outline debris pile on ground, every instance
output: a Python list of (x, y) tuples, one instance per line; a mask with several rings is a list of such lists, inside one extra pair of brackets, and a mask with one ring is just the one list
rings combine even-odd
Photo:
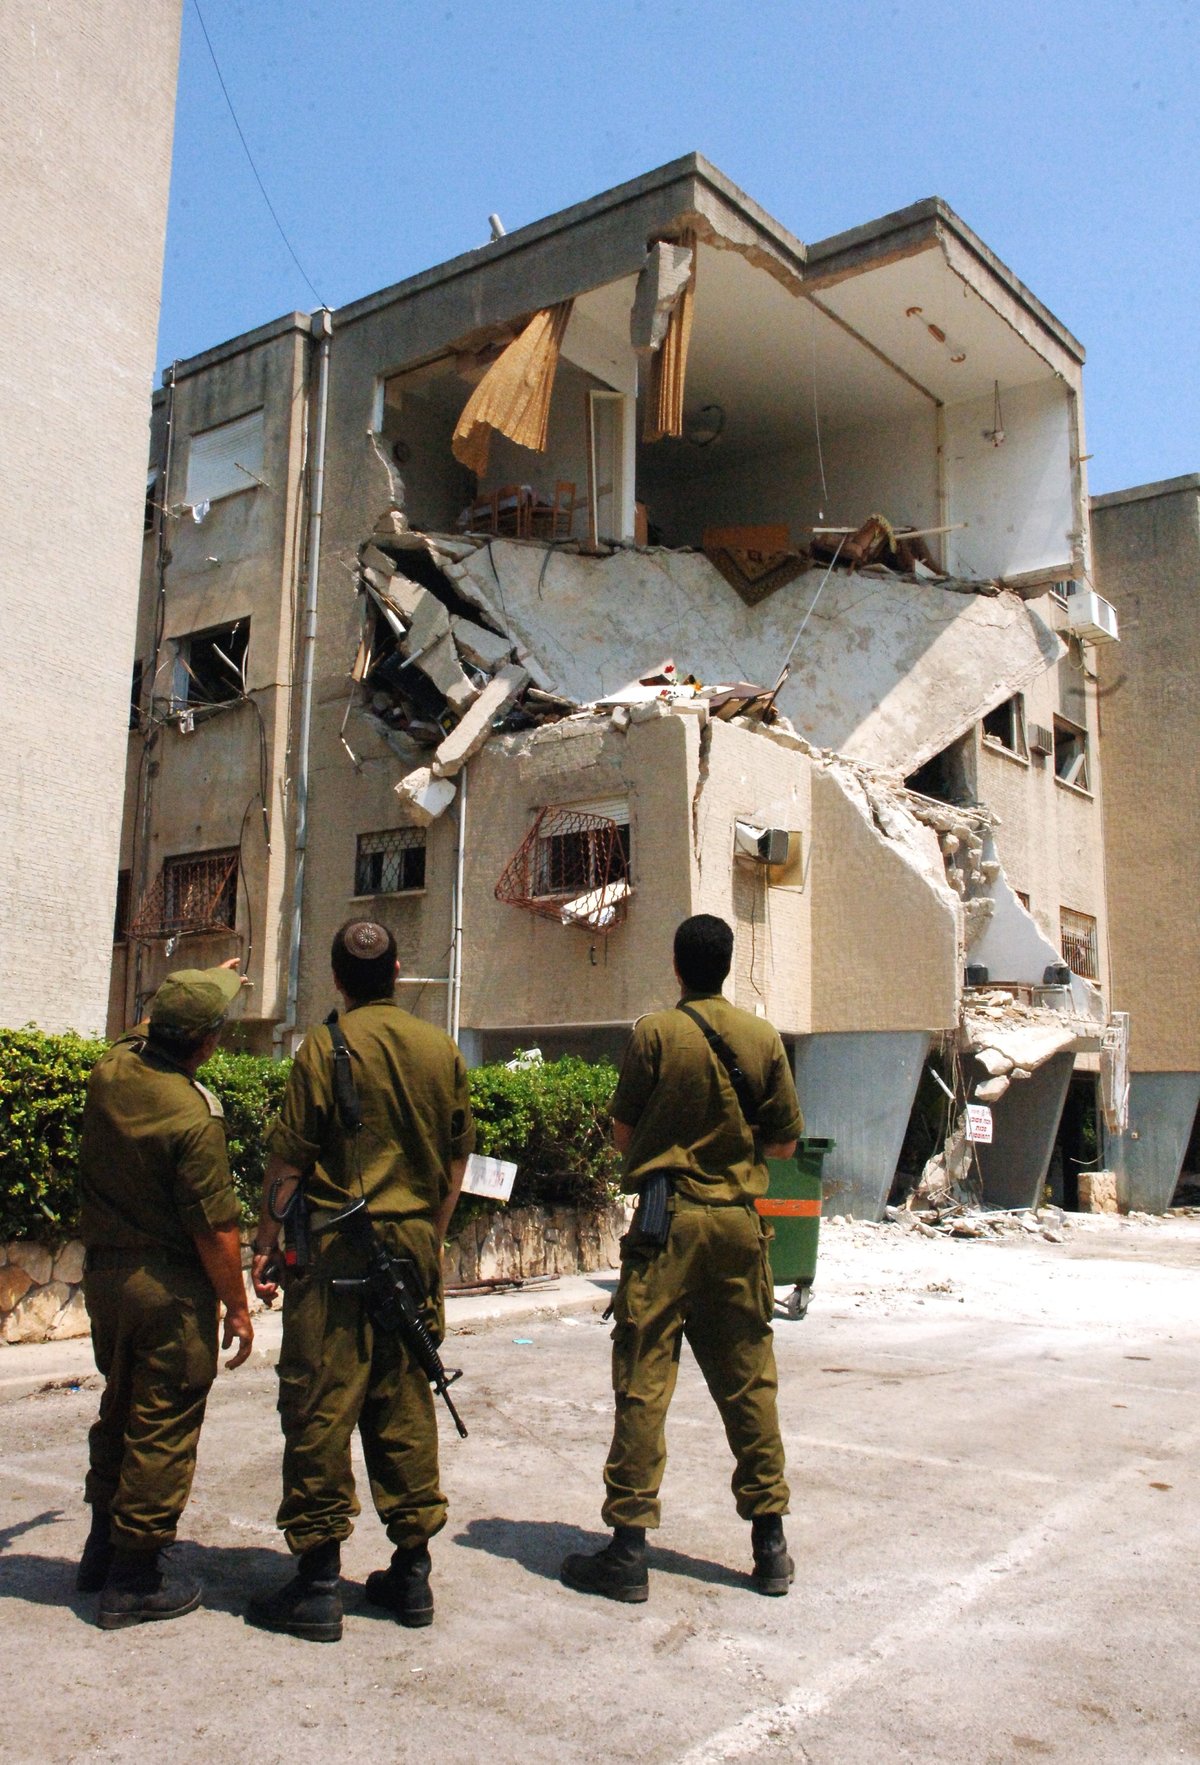
[(1054, 1205), (1035, 1210), (989, 1210), (967, 1206), (948, 1197), (937, 1206), (887, 1206), (886, 1216), (889, 1221), (925, 1236), (984, 1238), (1032, 1234), (1055, 1243), (1064, 1242), (1064, 1232), (1071, 1226), (1071, 1216)]

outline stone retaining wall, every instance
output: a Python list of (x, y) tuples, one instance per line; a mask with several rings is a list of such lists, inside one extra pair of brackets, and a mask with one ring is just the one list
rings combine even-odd
[(27, 1240), (13, 1240), (0, 1247), (0, 1339), (8, 1343), (52, 1340), (89, 1334), (89, 1322), (81, 1291), (84, 1246), (77, 1239), (50, 1246)]
[[(618, 1240), (626, 1228), (628, 1209), (617, 1202), (591, 1215), (567, 1207), (504, 1209), (476, 1218), (448, 1243), (445, 1255), (445, 1281), (448, 1286), (465, 1286), (488, 1280), (511, 1280), (543, 1275), (563, 1275), (618, 1267)], [(82, 1291), (84, 1246), (75, 1239), (54, 1246), (18, 1239), (0, 1246), (0, 1342), (19, 1343), (56, 1340), (89, 1334), (89, 1322)]]

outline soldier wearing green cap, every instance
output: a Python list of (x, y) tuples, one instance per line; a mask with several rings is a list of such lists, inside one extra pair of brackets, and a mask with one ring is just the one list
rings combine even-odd
[(238, 1201), (230, 1179), (222, 1107), (195, 1075), (216, 1048), (227, 1011), (243, 985), (235, 961), (209, 970), (178, 970), (161, 982), (147, 1021), (120, 1038), (98, 1061), (89, 1079), (80, 1152), (81, 1235), (86, 1247), (84, 1285), (97, 1367), (106, 1379), (98, 1418), (90, 1432), (86, 1498), (92, 1509), (92, 1528), (76, 1575), (79, 1591), (100, 1591), (98, 1624), (106, 1629), (181, 1616), (200, 1604), (201, 1586), (172, 1560), (169, 1550), (190, 1491), (207, 1397), (217, 1371), (218, 1306), (225, 1305), (223, 1347), (239, 1344), (227, 1367), (241, 1366), (251, 1352), (253, 1337), (241, 1267)]
[(361, 1195), (390, 1254), (406, 1259), (425, 1298), (425, 1320), (436, 1341), (443, 1333), (441, 1251), (475, 1137), (465, 1064), (450, 1036), (400, 1008), (393, 997), (398, 970), (393, 934), (373, 921), (351, 921), (339, 929), (332, 946), (333, 980), (345, 1006), (337, 1026), (345, 1042), (363, 1123), (351, 1134), (338, 1110), (333, 1039), (327, 1025), (311, 1030), (296, 1056), (281, 1113), (267, 1133), (270, 1153), (253, 1262), (255, 1292), (270, 1304), (277, 1290), (274, 1268), (280, 1213), (301, 1177), (310, 1227), (310, 1262), (286, 1275), (278, 1404), (284, 1436), (283, 1492), (277, 1520), (297, 1561), (297, 1574), (277, 1591), (250, 1600), (251, 1622), (313, 1641), (336, 1641), (341, 1635), (340, 1548), (360, 1510), (351, 1469), (351, 1438), (359, 1430), (373, 1502), (394, 1548), (390, 1564), (367, 1578), (367, 1597), (409, 1627), (429, 1624), (433, 1616), (428, 1541), (445, 1525), (447, 1502), (440, 1486), (436, 1416), (428, 1378), (400, 1340), (375, 1328), (361, 1293), (332, 1284), (365, 1273), (328, 1221)]

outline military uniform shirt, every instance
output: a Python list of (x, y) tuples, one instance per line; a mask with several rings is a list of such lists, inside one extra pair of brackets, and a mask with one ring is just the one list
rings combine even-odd
[(323, 1024), (310, 1032), (295, 1057), (282, 1109), (268, 1129), (267, 1148), (294, 1167), (307, 1171), (306, 1194), (315, 1210), (338, 1211), (359, 1195), (359, 1178), (373, 1218), (384, 1219), (436, 1213), (449, 1191), (451, 1162), (468, 1156), (476, 1143), (466, 1068), (456, 1044), (441, 1030), (403, 1010), (390, 999), (354, 1006), (338, 1018), (351, 1056), (351, 1069), (363, 1116), (363, 1126), (354, 1138), (341, 1131), (334, 1095), (334, 1061), (329, 1028)]
[[(676, 1008), (649, 1014), (635, 1023), (611, 1106), (613, 1117), (633, 1129), (621, 1186), (634, 1192), (655, 1169), (671, 1172), (676, 1192), (692, 1200), (717, 1204), (747, 1202), (768, 1192), (768, 1174), (724, 1068), (697, 1025)], [(803, 1121), (788, 1059), (777, 1032), (769, 1023), (733, 1006), (720, 995), (684, 993), (683, 998), (733, 1050), (757, 1102), (758, 1145), (790, 1141), (803, 1133)]]
[(158, 1251), (199, 1261), (193, 1237), (240, 1222), (241, 1210), (230, 1176), (223, 1113), (219, 1101), (136, 1031), (124, 1036), (102, 1055), (90, 1075), (84, 1112), (80, 1161), (81, 1235), (88, 1248), (114, 1248), (149, 1254)]

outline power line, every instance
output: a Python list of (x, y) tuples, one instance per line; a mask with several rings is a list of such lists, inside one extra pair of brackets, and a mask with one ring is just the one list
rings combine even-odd
[(192, 0), (193, 5), (223, 94), (236, 131), (264, 201), (287, 250), (318, 305), (326, 305), (300, 261), (285, 231), (267, 192), (241, 126), (214, 50), (198, 0)]

